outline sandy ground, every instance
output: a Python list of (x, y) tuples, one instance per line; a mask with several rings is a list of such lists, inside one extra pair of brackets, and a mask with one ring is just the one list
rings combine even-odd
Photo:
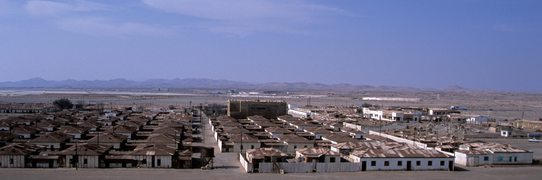
[(11, 180), (31, 180), (35, 179), (48, 180), (63, 180), (76, 179), (78, 180), (97, 179), (146, 180), (151, 179), (192, 179), (196, 180), (219, 179), (237, 179), (241, 180), (245, 179), (256, 180), (279, 179), (381, 179), (385, 180), (404, 179), (432, 179), (436, 180), (443, 179), (466, 179), (495, 180), (504, 179), (508, 180), (515, 179), (527, 180), (532, 179), (540, 179), (542, 176), (542, 167), (508, 167), (506, 168), (473, 168), (468, 171), (444, 172), (437, 171), (417, 172), (366, 172), (344, 173), (300, 174), (249, 174), (243, 173), (238, 169), (192, 170), (163, 169), (81, 169), (76, 171), (75, 169), (0, 169), (0, 179)]
[[(335, 106), (354, 105), (360, 105), (365, 102), (377, 105), (390, 106), (410, 106), (426, 108), (433, 107), (465, 106), (470, 109), (461, 113), (476, 115), (487, 115), (499, 119), (519, 119), (523, 117), (527, 119), (536, 120), (542, 117), (542, 94), (516, 93), (478, 92), (435, 92), (431, 91), (415, 92), (362, 91), (345, 94), (334, 94), (329, 97), (324, 96), (314, 97), (311, 100), (311, 104), (320, 106), (331, 105)], [(52, 103), (55, 99), (62, 98), (69, 98), (75, 102), (79, 101), (130, 105), (134, 104), (149, 105), (187, 105), (191, 102), (196, 105), (202, 103), (218, 103), (223, 104), (229, 99), (258, 99), (258, 97), (246, 98), (242, 98), (193, 92), (165, 93), (158, 92), (138, 93), (131, 93), (117, 94), (111, 93), (91, 94), (93, 93), (81, 94), (68, 93), (62, 94), (27, 94), (14, 96), (0, 95), (0, 103), (16, 103), (31, 102)], [(358, 99), (363, 97), (391, 97), (420, 98), (419, 102), (362, 101)], [(282, 98), (272, 98), (272, 100), (284, 100), (293, 105), (300, 106), (306, 105), (308, 98), (296, 96)], [(297, 95), (302, 95), (313, 94), (313, 92), (297, 92)]]

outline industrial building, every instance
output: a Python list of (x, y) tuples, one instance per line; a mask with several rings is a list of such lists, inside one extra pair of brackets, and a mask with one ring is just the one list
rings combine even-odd
[(283, 101), (254, 101), (232, 100), (227, 101), (228, 107), (227, 112), (229, 116), (238, 119), (245, 119), (249, 116), (259, 115), (269, 119), (273, 119), (283, 115), (288, 115), (288, 104)]

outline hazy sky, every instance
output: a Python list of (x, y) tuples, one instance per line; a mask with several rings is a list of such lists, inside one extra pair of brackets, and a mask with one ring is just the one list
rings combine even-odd
[(478, 89), (536, 91), (542, 91), (542, 0), (292, 0), (0, 0), (0, 81), (10, 81), (39, 77), (51, 80), (75, 79), (86, 80), (122, 78), (141, 80), (157, 78), (207, 78), (257, 82), (298, 82), (343, 83), (441, 88), (454, 85)]

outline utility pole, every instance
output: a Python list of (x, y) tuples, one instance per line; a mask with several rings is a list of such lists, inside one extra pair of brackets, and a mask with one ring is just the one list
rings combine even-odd
[(383, 127), (382, 122), (382, 116), (379, 116), (379, 126), (380, 124), (379, 129), (379, 136), (381, 136), (382, 130), (382, 125)]
[(99, 146), (100, 142), (100, 133), (101, 132), (97, 131), (97, 143)]
[(78, 169), (78, 163), (79, 159), (78, 152), (78, 143), (76, 140), (75, 150), (74, 165), (75, 163), (76, 172)]
[(243, 130), (241, 127), (241, 133), (240, 146), (241, 154), (243, 154), (244, 147), (243, 146)]

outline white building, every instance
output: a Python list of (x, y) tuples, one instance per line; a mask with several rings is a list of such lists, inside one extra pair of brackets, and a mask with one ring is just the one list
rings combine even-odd
[(10, 145), (0, 148), (0, 168), (22, 168), (26, 167), (26, 164), (29, 163), (28, 157), (33, 154), (36, 153), (39, 148), (40, 147), (32, 145), (26, 144), (10, 144)]
[(73, 167), (84, 168), (101, 168), (105, 167), (105, 159), (102, 159), (103, 156), (112, 149), (112, 146), (107, 145), (89, 144), (83, 144), (81, 145), (73, 146), (61, 152), (62, 155), (65, 155), (64, 167), (73, 168)]
[(443, 116), (447, 115), (458, 112), (455, 110), (448, 109), (444, 108), (429, 108), (428, 111), (428, 115), (435, 116)]
[(222, 153), (223, 152), (235, 152), (237, 153), (244, 152), (250, 149), (255, 149), (260, 148), (261, 144), (261, 143), (258, 138), (248, 134), (235, 134), (229, 136), (229, 140), (225, 141), (218, 139), (218, 146)]
[(298, 162), (304, 162), (308, 163), (312, 162), (325, 163), (340, 163), (341, 161), (341, 157), (339, 153), (326, 148), (301, 148), (296, 150), (296, 160), (298, 160)]
[(54, 132), (39, 137), (29, 141), (29, 143), (46, 147), (47, 149), (52, 151), (57, 150), (59, 150), (64, 147), (66, 143), (70, 138), (68, 135), (62, 133)]
[(361, 171), (377, 171), (382, 170), (386, 171), (395, 170), (407, 171), (432, 170), (437, 170), (452, 171), (454, 168), (454, 157), (448, 154), (443, 153), (436, 150), (428, 149), (422, 149), (418, 147), (410, 146), (403, 143), (387, 142), (366, 142), (360, 143), (360, 147), (349, 154), (348, 159), (354, 162), (361, 163)]
[(138, 162), (138, 167), (147, 168), (172, 168), (172, 160), (176, 150), (175, 148), (166, 146), (150, 145), (140, 145), (131, 153)]
[(278, 139), (281, 141), (284, 141), (287, 146), (284, 152), (288, 154), (294, 154), (296, 153), (296, 149), (301, 148), (313, 148), (315, 143), (314, 140), (309, 140), (305, 138), (292, 134), (287, 134), (289, 135), (285, 135)]
[(406, 122), (415, 121), (419, 121), (421, 118), (421, 112), (416, 111), (410, 112), (401, 111), (397, 110), (374, 110), (367, 108), (363, 108), (363, 117), (372, 119), (376, 120), (391, 121), (397, 121), (401, 122), (408, 121)]
[(488, 122), (489, 121), (489, 117), (485, 116), (477, 115), (479, 116), (473, 116), (469, 118), (466, 119), (466, 122), (472, 124), (483, 124)]
[(288, 110), (288, 114), (294, 116), (292, 117), (305, 118), (311, 118), (313, 114), (310, 110), (306, 109), (297, 108), (293, 108)]
[(455, 163), (465, 166), (473, 166), (492, 165), (505, 164), (509, 165), (514, 164), (532, 164), (533, 158), (533, 152), (525, 150), (512, 147), (509, 145), (500, 144), (496, 143), (468, 143), (460, 146), (459, 150), (455, 151)]
[(501, 136), (505, 137), (509, 137), (512, 136), (512, 131), (510, 130), (502, 130), (500, 131), (501, 135)]

